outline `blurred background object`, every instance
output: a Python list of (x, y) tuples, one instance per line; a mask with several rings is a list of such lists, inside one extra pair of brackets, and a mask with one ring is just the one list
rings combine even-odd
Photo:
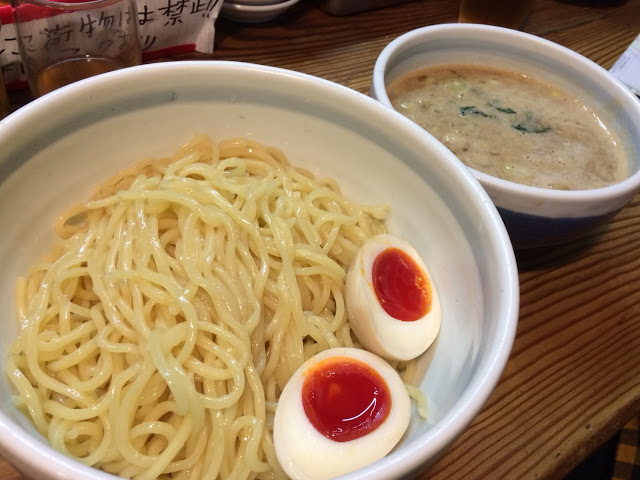
[(263, 23), (274, 19), (282, 14), (294, 5), (300, 0), (232, 0), (234, 1), (225, 0), (222, 5), (220, 12), (221, 17), (234, 22), (243, 23)]
[(521, 26), (531, 10), (533, 0), (461, 0), (458, 20), (462, 23), (478, 23), (517, 29)]
[(398, 4), (408, 1), (409, 0), (322, 0), (320, 4), (320, 8), (327, 13), (338, 16), (354, 14)]
[(0, 120), (9, 114), (9, 101), (4, 83), (4, 79), (2, 74), (2, 70), (0, 68)]

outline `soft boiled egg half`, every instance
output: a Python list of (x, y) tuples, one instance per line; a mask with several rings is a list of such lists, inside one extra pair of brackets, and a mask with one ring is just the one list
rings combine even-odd
[(351, 327), (364, 348), (388, 360), (410, 360), (424, 353), (434, 341), (440, 329), (441, 321), (441, 309), (438, 294), (426, 265), (416, 250), (408, 242), (387, 234), (373, 236), (361, 247), (347, 273), (345, 293), (345, 301)]
[(275, 414), (273, 434), (275, 450), (279, 461), (286, 474), (294, 480), (326, 480), (363, 468), (388, 454), (399, 441), (408, 427), (411, 411), (411, 402), (405, 385), (397, 372), (384, 360), (372, 353), (361, 349), (343, 347), (329, 349), (317, 354), (305, 362), (294, 374), (283, 389)]

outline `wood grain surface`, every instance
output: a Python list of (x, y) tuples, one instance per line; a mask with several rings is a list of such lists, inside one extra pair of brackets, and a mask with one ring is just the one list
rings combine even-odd
[[(466, 479), (560, 479), (611, 436), (640, 408), (640, 195), (605, 227), (581, 240), (564, 246), (517, 253), (521, 290), (521, 311), (515, 345), (501, 380), (482, 411), (442, 458), (419, 475), (423, 480)], [(386, 44), (402, 33), (421, 26), (457, 21), (457, 2), (452, 0), (415, 1), (349, 16), (332, 16), (323, 12), (316, 1), (303, 0), (281, 18), (266, 24), (245, 25), (217, 19), (215, 49), (213, 56), (189, 55), (170, 59), (236, 60), (287, 68), (315, 75), (367, 93), (375, 60)], [(628, 0), (614, 7), (598, 7), (579, 2), (537, 0), (522, 30), (548, 39), (575, 50), (608, 69), (640, 32), (640, 0)], [(0, 480), (23, 480), (22, 476), (0, 457)], [(26, 92), (13, 92), (14, 105), (25, 101)]]

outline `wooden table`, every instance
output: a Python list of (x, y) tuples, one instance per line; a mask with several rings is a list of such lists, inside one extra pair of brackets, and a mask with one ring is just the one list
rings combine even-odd
[[(584, 239), (565, 246), (517, 253), (521, 290), (521, 310), (515, 345), (499, 384), (476, 419), (438, 462), (424, 473), (423, 479), (557, 479), (563, 476), (618, 431), (625, 422), (640, 409), (640, 195), (601, 230)], [(420, 26), (457, 21), (456, 0), (433, 0), (415, 1), (346, 17), (336, 17), (325, 14), (314, 0), (303, 0), (283, 17), (264, 25), (243, 25), (217, 19), (214, 59), (244, 61), (287, 68), (323, 77), (367, 94), (375, 59), (384, 46), (398, 35)], [(522, 29), (571, 48), (609, 69), (640, 32), (640, 0), (629, 0), (615, 7), (600, 8), (552, 0), (537, 0), (532, 13)], [(0, 480), (22, 480), (22, 476), (0, 457)], [(25, 101), (14, 92), (14, 102)]]

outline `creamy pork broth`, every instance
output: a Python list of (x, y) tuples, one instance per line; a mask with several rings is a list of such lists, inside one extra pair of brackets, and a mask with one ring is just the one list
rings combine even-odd
[(393, 107), (423, 127), (442, 142), (469, 167), (506, 180), (538, 187), (568, 190), (582, 190), (602, 187), (618, 182), (626, 177), (626, 161), (622, 147), (614, 134), (610, 132), (590, 108), (568, 94), (538, 80), (513, 72), (478, 66), (452, 65), (425, 68), (408, 74), (396, 80), (386, 88)]

